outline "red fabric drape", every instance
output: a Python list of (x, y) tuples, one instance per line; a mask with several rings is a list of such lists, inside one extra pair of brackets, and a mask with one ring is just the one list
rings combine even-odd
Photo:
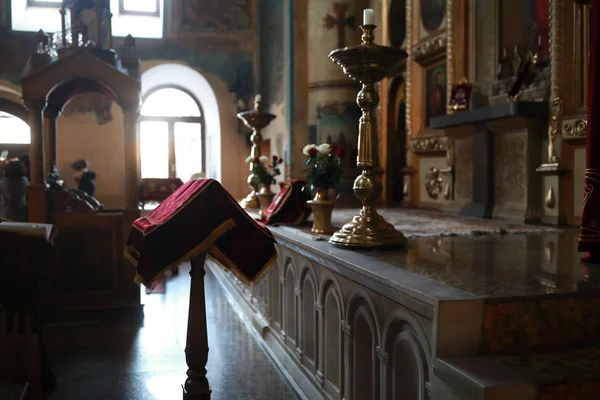
[(302, 191), (307, 182), (300, 180), (293, 180), (288, 184), (282, 185), (281, 190), (276, 196), (270, 206), (263, 212), (265, 218), (261, 221), (268, 225), (284, 224), (285, 225), (296, 225), (305, 221), (311, 211), (306, 204), (306, 197)]
[(593, 0), (592, 5), (590, 58), (589, 73), (589, 89), (586, 146), (586, 166), (583, 210), (579, 241), (579, 251), (589, 253), (588, 262), (600, 262), (600, 0)]
[(207, 253), (245, 282), (255, 282), (264, 276), (276, 258), (275, 240), (270, 231), (250, 217), (218, 182), (211, 179), (192, 180), (183, 185), (146, 216), (138, 219), (133, 224), (125, 255), (137, 268), (136, 281), (151, 289), (164, 278), (164, 273), (184, 261), (190, 260), (202, 252)]
[(550, 10), (549, 0), (535, 0), (535, 19), (538, 30), (542, 40), (542, 52), (541, 50), (543, 56), (548, 56), (549, 52), (549, 32)]

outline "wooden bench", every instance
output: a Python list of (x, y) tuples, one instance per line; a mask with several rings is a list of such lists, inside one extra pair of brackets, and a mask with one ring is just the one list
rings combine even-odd
[(147, 203), (152, 201), (161, 202), (167, 198), (181, 186), (184, 184), (180, 178), (169, 179), (147, 178), (141, 181), (139, 188), (139, 199), (142, 207)]
[(4, 384), (0, 382), (0, 400), (25, 400), (28, 392), (29, 383), (27, 381), (23, 384)]

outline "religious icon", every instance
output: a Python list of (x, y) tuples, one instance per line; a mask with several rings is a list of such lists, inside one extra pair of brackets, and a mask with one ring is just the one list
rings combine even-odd
[(449, 105), (454, 111), (461, 110), (465, 110), (469, 107), (470, 97), (471, 99), (472, 85), (465, 79), (467, 78), (462, 78), (458, 83), (453, 85), (452, 88)]
[(446, 115), (446, 64), (442, 63), (431, 67), (426, 72), (425, 95), (426, 96), (425, 101), (426, 115), (425, 126), (430, 126), (430, 119), (436, 117)]
[(182, 5), (182, 24), (187, 29), (197, 31), (244, 31), (250, 29), (251, 21), (251, 8), (250, 0), (183, 0)]
[(437, 30), (443, 22), (446, 12), (447, 0), (420, 0), (421, 19), (423, 26), (427, 31), (431, 32)]

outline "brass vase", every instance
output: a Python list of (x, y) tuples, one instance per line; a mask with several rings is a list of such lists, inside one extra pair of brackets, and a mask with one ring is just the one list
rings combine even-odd
[(259, 218), (262, 219), (264, 218), (264, 211), (269, 207), (273, 200), (275, 195), (270, 189), (270, 185), (261, 184), (260, 190), (256, 195), (258, 199), (259, 205)]
[[(252, 143), (251, 151), (250, 155), (253, 159), (261, 156), (261, 149), (260, 147), (263, 140), (261, 133), (261, 130), (269, 124), (276, 116), (272, 114), (263, 111), (261, 105), (261, 100), (255, 99), (253, 110), (238, 113), (237, 116), (245, 125), (253, 131), (250, 139)], [(258, 185), (254, 174), (250, 173), (247, 181), (252, 192), (242, 200), (240, 204), (245, 209), (250, 210), (259, 208), (259, 200), (257, 199)], [(249, 166), (250, 171), (252, 171), (255, 164), (251, 162)]]
[(360, 213), (333, 235), (329, 241), (333, 244), (350, 247), (404, 246), (406, 242), (404, 235), (398, 231), (380, 215), (376, 212), (376, 205), (380, 198), (382, 192), (381, 171), (379, 167), (378, 140), (377, 125), (374, 114), (379, 102), (379, 97), (375, 87), (376, 83), (392, 73), (408, 55), (402, 50), (373, 43), (375, 25), (362, 25), (362, 43), (356, 46), (339, 49), (332, 51), (329, 56), (332, 61), (339, 65), (347, 76), (361, 83), (362, 87), (357, 96), (357, 103), (363, 112), (359, 122), (359, 129), (357, 166), (362, 169), (362, 173), (357, 177), (354, 183), (354, 192), (357, 198), (361, 200), (362, 206)]
[(311, 231), (312, 233), (321, 234), (332, 234), (335, 230), (332, 225), (331, 218), (335, 203), (335, 199), (330, 190), (323, 188), (316, 188), (316, 192), (314, 198), (307, 202), (313, 211), (313, 225)]

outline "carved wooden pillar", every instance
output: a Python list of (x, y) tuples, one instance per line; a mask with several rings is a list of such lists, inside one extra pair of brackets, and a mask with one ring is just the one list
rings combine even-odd
[(138, 209), (138, 200), (137, 196), (140, 179), (140, 168), (139, 145), (137, 127), (139, 105), (139, 101), (132, 101), (121, 104), (124, 116), (124, 125), (125, 173), (126, 194), (125, 209)]
[(66, 18), (66, 12), (65, 8), (61, 8), (59, 12), (60, 12), (61, 16), (61, 31), (62, 35), (61, 38), (61, 42), (62, 48), (68, 47), (67, 46), (67, 39)]
[(190, 273), (191, 279), (190, 301), (188, 319), (188, 327), (185, 353), (186, 357), (186, 362), (189, 368), (187, 372), (187, 378), (183, 387), (183, 400), (209, 400), (211, 396), (211, 391), (208, 380), (206, 376), (207, 372), (206, 367), (209, 352), (207, 330), (204, 279), (206, 254), (202, 253), (191, 262), (191, 269)]
[(52, 166), (56, 161), (56, 138), (58, 110), (55, 108), (51, 108), (47, 106), (43, 113), (44, 119), (43, 123), (44, 131), (43, 129), (44, 149), (44, 179), (52, 170)]
[(30, 171), (31, 181), (29, 187), (28, 205), (29, 215), (29, 221), (34, 222), (43, 223), (47, 221), (46, 208), (44, 174), (44, 146), (42, 120), (42, 111), (45, 105), (45, 101), (26, 100), (25, 104), (28, 110), (28, 123), (30, 127), (30, 133), (31, 137), (30, 146)]

